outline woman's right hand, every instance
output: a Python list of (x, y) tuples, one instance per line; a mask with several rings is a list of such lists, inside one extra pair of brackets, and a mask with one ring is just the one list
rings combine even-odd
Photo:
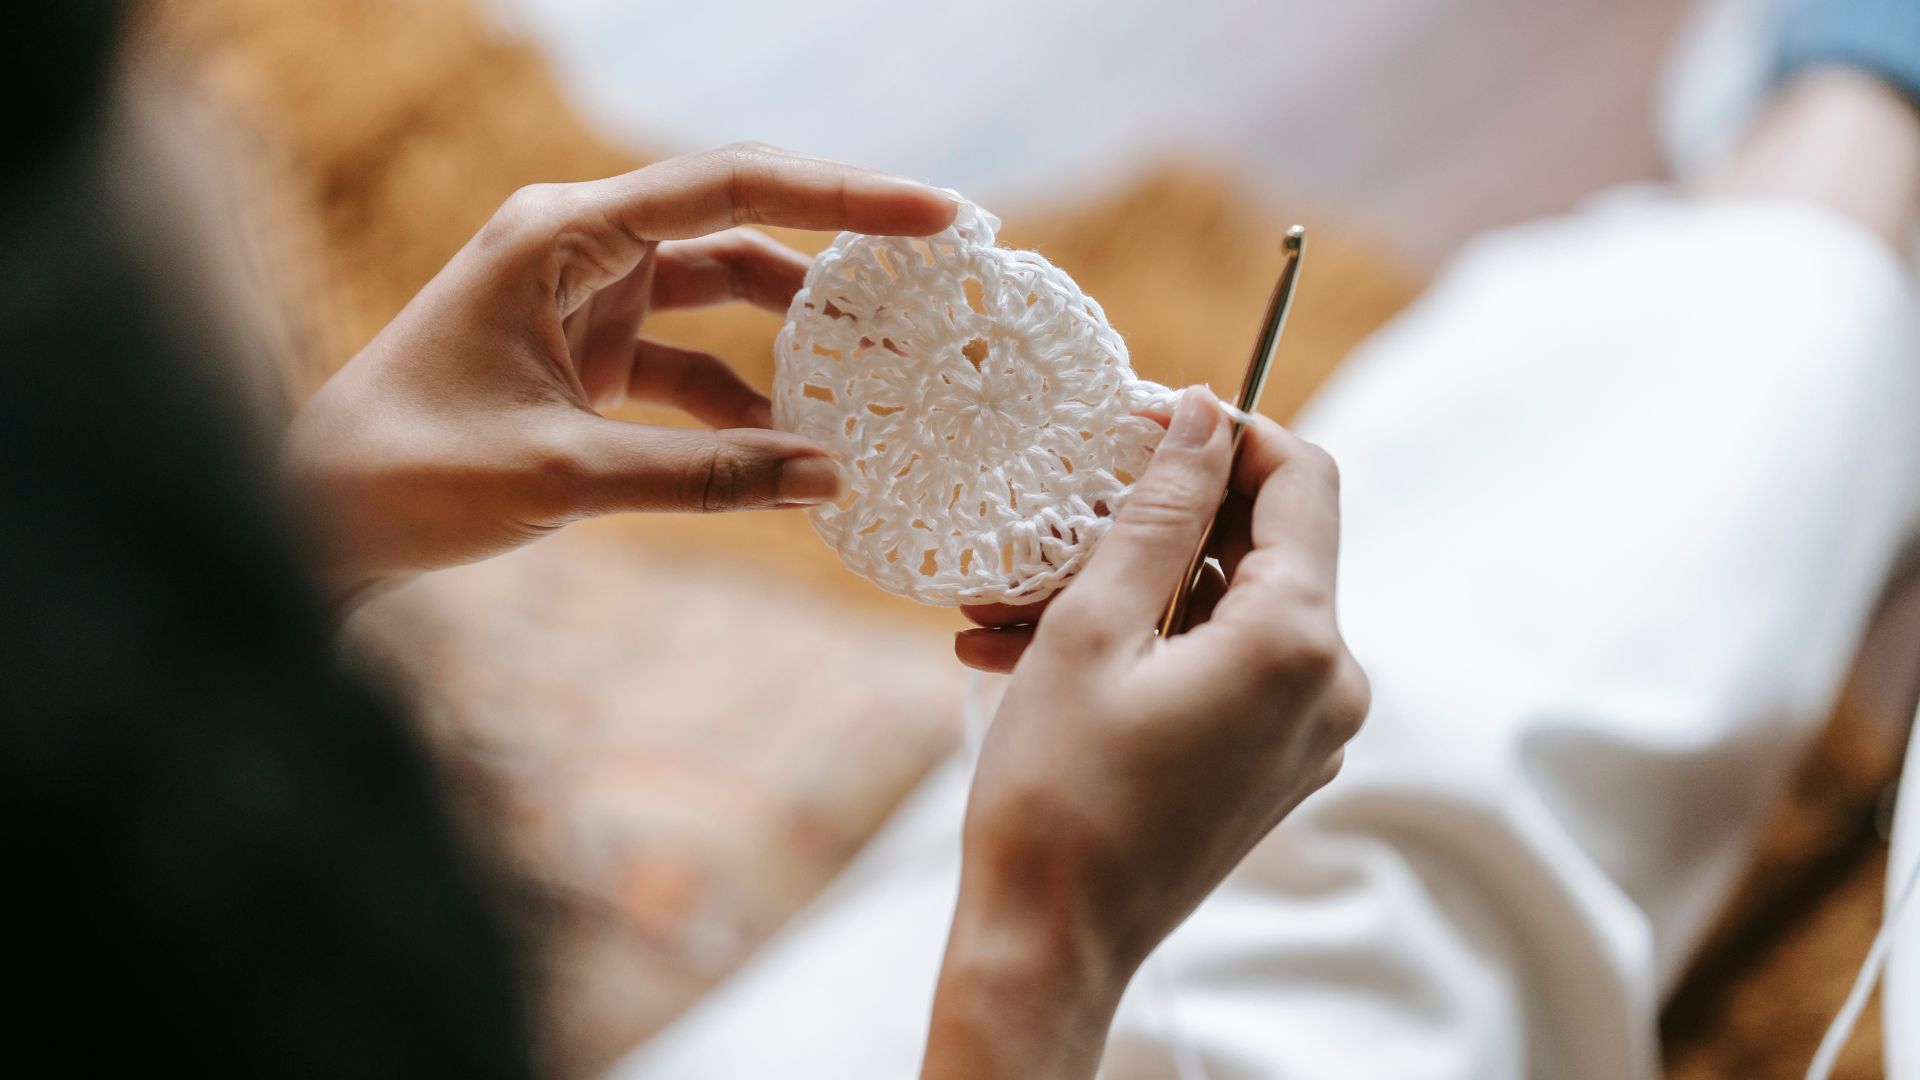
[[(962, 652), (1019, 661), (981, 754), (967, 813), (960, 898), (938, 991), (924, 1077), (1092, 1077), (1120, 992), (1141, 962), (1290, 810), (1333, 777), (1369, 706), (1368, 683), (1338, 634), (1333, 606), (1339, 511), (1337, 473), (1327, 454), (1262, 418), (1249, 426), (1236, 464), (1228, 424), (1213, 395), (1197, 388), (1183, 395), (1152, 463), (1079, 578), (1049, 606), (1036, 627), (976, 630)], [(1167, 640), (1155, 636), (1155, 625), (1225, 491), (1230, 493), (1216, 541), (1229, 584), (1200, 626)]]

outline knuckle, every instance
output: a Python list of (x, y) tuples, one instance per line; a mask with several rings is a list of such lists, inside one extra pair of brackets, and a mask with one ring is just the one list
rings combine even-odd
[(562, 185), (551, 183), (537, 182), (520, 187), (510, 195), (503, 205), (525, 209), (537, 209), (549, 206), (556, 197)]
[(755, 267), (759, 261), (779, 252), (779, 245), (764, 233), (749, 227), (733, 227), (719, 234), (709, 251), (709, 257), (724, 271), (728, 289), (734, 299), (746, 299), (753, 290)]
[(1273, 619), (1259, 648), (1258, 667), (1269, 678), (1298, 689), (1321, 692), (1331, 685), (1345, 655), (1344, 644), (1331, 620), (1314, 613), (1301, 612), (1293, 616)]
[(1334, 781), (1342, 771), (1345, 763), (1345, 755), (1343, 750), (1337, 750), (1328, 758), (1316, 779), (1315, 790), (1326, 787)]
[(1299, 458), (1306, 468), (1331, 490), (1338, 491), (1340, 486), (1340, 471), (1336, 459), (1324, 448), (1314, 443), (1302, 441), (1299, 450)]
[(690, 510), (707, 513), (766, 505), (773, 501), (777, 457), (766, 452), (744, 447), (723, 438), (707, 442), (702, 450), (690, 456), (678, 500), (678, 504)]
[(1116, 639), (1115, 630), (1097, 598), (1084, 591), (1069, 588), (1051, 603), (1041, 619), (1040, 630), (1055, 647), (1080, 655), (1104, 653), (1112, 648)]
[(563, 185), (542, 183), (524, 186), (509, 195), (490, 219), (482, 233), (495, 240), (509, 240), (522, 237), (530, 233), (547, 229), (554, 222), (562, 197), (560, 193)]
[(726, 200), (733, 223), (737, 225), (756, 220), (755, 191), (758, 179), (764, 171), (769, 148), (763, 143), (745, 141), (728, 144), (716, 151), (725, 179)]
[(725, 230), (719, 248), (723, 255), (736, 257), (747, 256), (756, 256), (781, 252), (784, 248), (770, 236), (756, 228), (742, 226)]
[(1136, 528), (1170, 528), (1190, 525), (1197, 514), (1209, 507), (1206, 487), (1202, 478), (1186, 470), (1162, 470), (1161, 474), (1137, 486), (1120, 511), (1119, 519)]
[(1296, 610), (1331, 616), (1334, 604), (1333, 582), (1287, 553), (1268, 550), (1252, 552), (1242, 560), (1235, 580), (1258, 588), (1270, 607), (1280, 610)]
[(585, 470), (581, 451), (575, 440), (562, 431), (536, 433), (522, 449), (522, 477), (532, 516), (543, 521), (559, 521), (574, 515), (580, 508)]
[(1370, 685), (1363, 670), (1349, 657), (1344, 659), (1339, 672), (1333, 680), (1327, 692), (1326, 709), (1330, 735), (1341, 744), (1348, 742), (1359, 733), (1372, 706)]
[(1298, 680), (1318, 688), (1330, 684), (1337, 670), (1343, 650), (1336, 634), (1325, 632), (1297, 634), (1280, 656), (1280, 667)]
[(735, 504), (741, 486), (742, 464), (733, 448), (725, 443), (716, 443), (695, 458), (688, 471), (681, 501), (686, 507), (703, 512), (715, 512)]
[(1289, 429), (1273, 418), (1258, 412), (1251, 414), (1249, 422), (1253, 433), (1263, 440), (1284, 444), (1290, 440), (1298, 440), (1298, 436), (1293, 435)]

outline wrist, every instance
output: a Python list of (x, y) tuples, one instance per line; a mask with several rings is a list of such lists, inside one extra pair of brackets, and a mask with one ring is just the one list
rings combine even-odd
[(1032, 889), (1000, 890), (976, 873), (963, 881), (936, 997), (922, 1079), (1019, 1077), (1061, 1080), (1094, 1076), (1111, 1021), (1134, 967), (1098, 933), (1076, 905), (1053, 902)]

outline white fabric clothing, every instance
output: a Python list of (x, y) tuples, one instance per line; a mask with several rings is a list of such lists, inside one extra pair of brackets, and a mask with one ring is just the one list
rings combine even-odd
[[(1287, 819), (1158, 952), (1117, 1017), (1105, 1069), (1110, 1077), (1176, 1076), (1175, 1055), (1197, 1057), (1209, 1079), (1633, 1080), (1658, 1074), (1657, 1010), (1746, 863), (1759, 825), (1827, 711), (1886, 573), (1920, 506), (1920, 357), (1909, 273), (1889, 250), (1854, 225), (1808, 206), (1773, 202), (1692, 202), (1643, 189), (1609, 196), (1566, 218), (1505, 231), (1469, 246), (1419, 302), (1357, 352), (1296, 427), (1334, 453), (1344, 473), (1342, 626), (1374, 685), (1375, 709), (1337, 781)], [(620, 1078), (885, 1078), (915, 1076), (954, 890), (967, 765), (963, 754), (937, 772), (839, 880), (731, 981), (615, 1069)]]

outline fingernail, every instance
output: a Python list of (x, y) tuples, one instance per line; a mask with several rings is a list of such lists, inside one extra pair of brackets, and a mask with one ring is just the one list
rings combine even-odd
[(1193, 386), (1181, 394), (1170, 422), (1165, 442), (1177, 445), (1196, 446), (1204, 445), (1210, 438), (1218, 422), (1220, 412), (1211, 391), (1203, 386)]
[(773, 417), (771, 404), (766, 402), (757, 402), (748, 409), (745, 417), (748, 426), (769, 429), (773, 427)]
[(834, 500), (842, 493), (841, 473), (831, 458), (815, 454), (800, 457), (787, 459), (782, 465), (778, 490), (780, 499), (793, 503), (818, 504)]

